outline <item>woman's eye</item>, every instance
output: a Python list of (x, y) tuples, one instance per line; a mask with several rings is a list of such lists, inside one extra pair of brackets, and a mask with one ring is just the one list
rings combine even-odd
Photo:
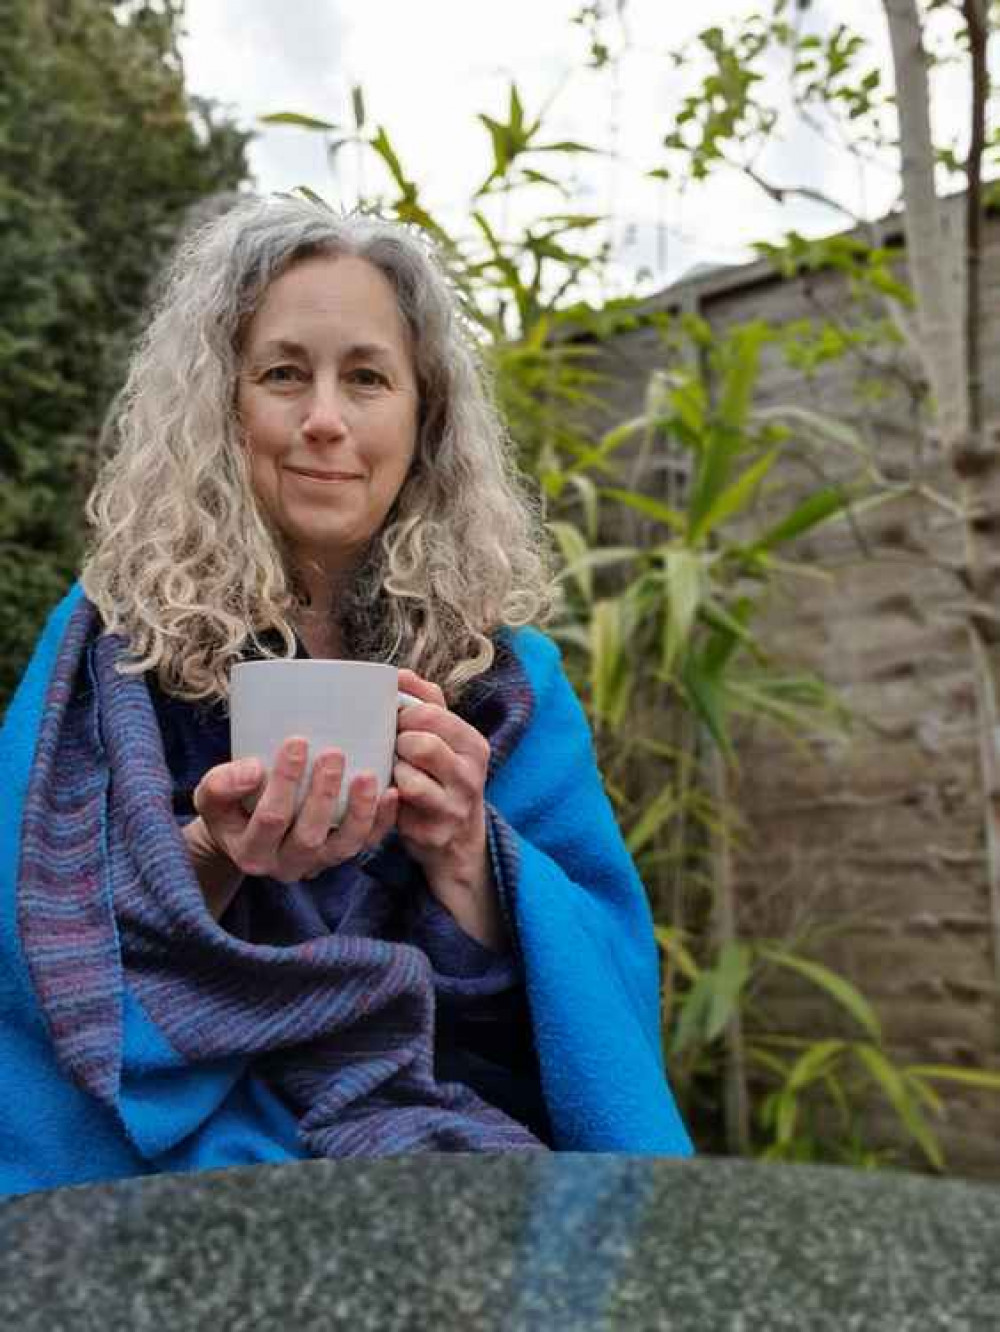
[(349, 378), (355, 383), (366, 388), (371, 388), (387, 386), (389, 382), (387, 376), (377, 369), (370, 367), (359, 367), (351, 371)]
[(304, 371), (299, 367), (289, 364), (270, 367), (263, 373), (262, 378), (264, 382), (275, 384), (287, 384), (301, 382), (305, 377)]

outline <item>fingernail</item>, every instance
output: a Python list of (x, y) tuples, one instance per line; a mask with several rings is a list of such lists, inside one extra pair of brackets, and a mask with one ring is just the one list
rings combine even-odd
[(308, 746), (306, 741), (301, 739), (297, 739), (289, 743), (287, 751), (288, 758), (293, 762), (298, 763), (303, 762), (306, 758)]
[(250, 785), (256, 783), (259, 778), (259, 766), (257, 760), (250, 758), (238, 760), (235, 769), (235, 775), (237, 782), (241, 785)]

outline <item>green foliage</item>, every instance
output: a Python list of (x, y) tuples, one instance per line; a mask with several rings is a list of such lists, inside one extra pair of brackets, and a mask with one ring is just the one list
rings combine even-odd
[[(676, 369), (661, 377), (654, 413), (629, 424), (648, 430), (650, 447), (669, 447), (686, 462), (687, 485), (683, 505), (672, 505), (627, 487), (597, 485), (600, 498), (647, 519), (648, 537), (640, 546), (614, 548), (620, 591), (592, 602), (593, 583), (576, 578), (567, 592), (566, 617), (590, 622), (588, 700), (597, 727), (614, 729), (629, 710), (633, 693), (653, 684), (700, 721), (727, 756), (733, 754), (731, 717), (755, 712), (799, 728), (809, 710), (816, 725), (842, 715), (822, 682), (803, 677), (793, 684), (772, 662), (751, 626), (766, 604), (765, 590), (780, 548), (845, 512), (872, 484), (863, 448), (851, 433), (808, 413), (786, 412), (797, 428), (756, 414), (752, 405), (761, 346), (773, 336), (765, 326), (743, 326), (715, 344), (704, 369)], [(825, 486), (781, 509), (782, 487), (772, 473), (784, 448), (808, 446), (809, 438), (838, 441), (858, 458), (857, 478), (852, 485)], [(555, 534), (574, 571), (587, 567), (588, 544), (582, 532), (562, 518)]]
[[(783, 120), (793, 115), (823, 134), (832, 132), (846, 142), (848, 135), (854, 151), (878, 149), (891, 142), (885, 121), (892, 99), (883, 85), (881, 69), (871, 60), (866, 41), (841, 23), (827, 34), (810, 27), (813, 17), (805, 5), (791, 22), (788, 0), (772, 0), (768, 9), (748, 8), (744, 14), (700, 31), (691, 43), (669, 55), (674, 71), (702, 70), (692, 90), (683, 99), (672, 129), (663, 139), (667, 159), (651, 175), (700, 182), (723, 166), (737, 166), (757, 178), (754, 163), (769, 141), (784, 134)], [(772, 76), (777, 59), (783, 77)]]
[(895, 270), (901, 256), (891, 249), (871, 245), (855, 237), (841, 235), (810, 240), (793, 231), (787, 234), (778, 245), (760, 242), (753, 246), (758, 254), (768, 259), (783, 276), (790, 278), (807, 273), (834, 271), (846, 277), (852, 296), (875, 293), (892, 299), (909, 308), (914, 304), (911, 290), (898, 276)]
[[(771, 134), (777, 120), (777, 110), (762, 103), (755, 97), (764, 75), (754, 66), (771, 44), (770, 26), (758, 15), (752, 15), (742, 30), (729, 38), (721, 27), (714, 26), (698, 33), (697, 42), (709, 58), (710, 68), (697, 90), (683, 100), (672, 129), (662, 141), (670, 153), (681, 153), (692, 180), (703, 181), (724, 158), (729, 145), (743, 146), (759, 142)], [(689, 58), (688, 53), (676, 53), (673, 58), (675, 68), (683, 66)], [(662, 176), (670, 175), (666, 167), (653, 173)]]
[[(732, 1018), (741, 1013), (746, 1023), (746, 1054), (756, 1092), (755, 1149), (764, 1159), (790, 1161), (832, 1160), (870, 1168), (891, 1160), (894, 1154), (877, 1152), (866, 1142), (865, 1111), (873, 1095), (883, 1099), (896, 1115), (903, 1130), (935, 1171), (945, 1168), (941, 1146), (926, 1116), (944, 1113), (933, 1083), (950, 1081), (982, 1090), (1000, 1091), (1000, 1074), (936, 1065), (899, 1065), (887, 1054), (876, 1013), (858, 989), (821, 963), (769, 941), (726, 944), (708, 965), (700, 966), (684, 932), (660, 927), (656, 936), (667, 957), (677, 961), (676, 969), (665, 968), (664, 1013), (681, 1012), (667, 1039), (674, 1079), (687, 1080), (722, 1062), (721, 1036)], [(774, 968), (786, 969), (815, 987), (849, 1026), (860, 1028), (862, 1038), (832, 1037), (810, 1041), (776, 1032), (772, 1021), (760, 1017), (758, 995)]]
[(122, 372), (124, 355), (151, 278), (191, 205), (208, 194), (236, 188), (246, 177), (245, 135), (217, 116), (211, 105), (186, 96), (176, 42), (182, 6), (127, 5), (100, 0), (12, 0), (5, 10), (0, 59), (0, 301), (0, 606), (0, 712), (20, 674), (45, 612), (73, 577), (82, 543), (81, 496), (90, 474), (98, 423)]

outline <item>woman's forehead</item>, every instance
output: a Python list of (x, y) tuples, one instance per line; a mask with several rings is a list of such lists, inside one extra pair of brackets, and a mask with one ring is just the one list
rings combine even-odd
[(306, 350), (318, 340), (332, 339), (343, 347), (379, 349), (383, 355), (411, 354), (411, 338), (408, 324), (400, 310), (394, 285), (372, 262), (359, 257), (322, 255), (299, 260), (272, 281), (265, 291), (247, 327), (247, 347), (256, 349), (267, 343), (297, 344)]

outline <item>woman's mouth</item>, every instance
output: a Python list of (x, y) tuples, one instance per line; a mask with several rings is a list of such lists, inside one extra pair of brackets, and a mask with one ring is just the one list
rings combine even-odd
[(338, 471), (324, 471), (313, 469), (288, 467), (284, 469), (294, 475), (321, 482), (341, 482), (361, 479), (358, 473)]

